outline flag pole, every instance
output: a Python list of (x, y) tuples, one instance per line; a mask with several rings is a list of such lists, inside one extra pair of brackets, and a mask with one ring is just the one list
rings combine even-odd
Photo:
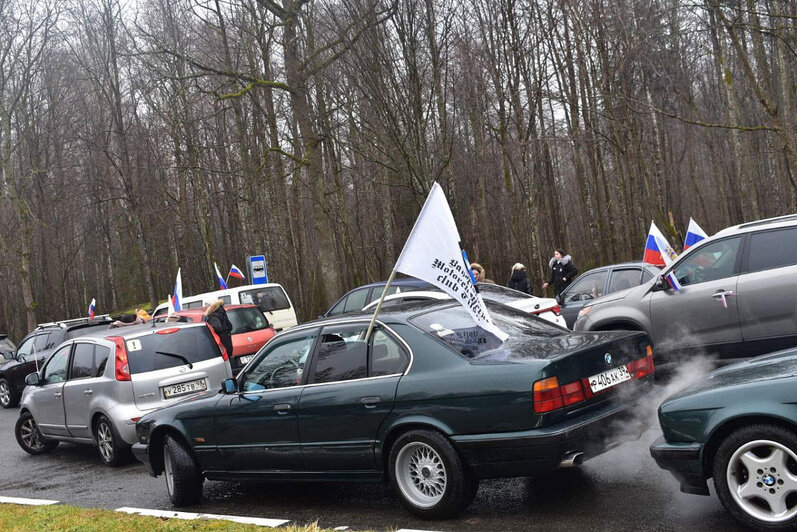
[(391, 274), (384, 288), (381, 296), (378, 302), (373, 316), (371, 320), (366, 334), (365, 339), (366, 345), (369, 340), (372, 331), (377, 317), (381, 309), (382, 304), (387, 294), (387, 290), (394, 279), (396, 275), (396, 270), (394, 269)]

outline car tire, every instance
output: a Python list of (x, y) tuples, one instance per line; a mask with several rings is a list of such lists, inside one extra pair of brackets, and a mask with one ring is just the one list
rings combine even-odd
[(132, 457), (131, 447), (123, 442), (116, 432), (113, 426), (106, 416), (101, 415), (96, 420), (94, 424), (94, 437), (100, 458), (105, 465), (111, 467), (116, 467), (130, 462)]
[(50, 453), (59, 445), (58, 441), (44, 438), (41, 434), (35, 421), (29, 412), (23, 412), (17, 420), (15, 427), (15, 435), (18, 443), (23, 450), (32, 455), (38, 455)]
[(797, 434), (780, 426), (759, 424), (744, 427), (730, 434), (719, 446), (713, 462), (713, 475), (715, 488), (721, 502), (733, 517), (748, 528), (759, 530), (790, 530), (797, 527), (797, 496), (792, 492), (797, 489)]
[(414, 430), (401, 435), (392, 446), (389, 458), (389, 475), (394, 489), (404, 506), (411, 512), (420, 517), (430, 519), (443, 519), (452, 517), (458, 514), (472, 502), (478, 489), (478, 482), (447, 438), (437, 432), (426, 430)]
[(183, 442), (167, 434), (164, 439), (163, 450), (164, 475), (166, 480), (168, 494), (172, 504), (179, 507), (197, 504), (201, 499), (204, 479), (198, 466), (190, 451)]
[(15, 393), (9, 382), (5, 379), (0, 379), (0, 407), (8, 409), (15, 407), (18, 405), (20, 399), (19, 394)]

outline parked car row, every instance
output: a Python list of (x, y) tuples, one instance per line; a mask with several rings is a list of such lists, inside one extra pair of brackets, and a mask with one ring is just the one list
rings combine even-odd
[[(738, 363), (697, 378), (683, 365), (687, 359), (713, 352), (727, 361), (754, 356), (776, 347), (797, 346), (797, 308), (790, 294), (797, 293), (797, 215), (732, 227), (697, 244), (663, 270), (638, 263), (619, 264), (585, 272), (553, 303), (494, 285), (478, 285), (494, 321), (510, 337), (504, 342), (477, 326), (465, 309), (423, 281), (403, 279), (392, 285), (372, 333), (367, 331), (384, 282), (349, 291), (319, 320), (285, 329), (275, 337), (262, 308), (230, 301), (229, 312), (246, 311), (238, 335), (264, 331), (270, 338), (246, 361), (240, 357), (236, 378), (217, 335), (202, 322), (203, 309), (188, 307), (175, 317), (191, 323), (156, 323), (110, 331), (105, 323), (48, 324), (25, 338), (10, 363), (37, 362), (19, 353), (45, 332), (73, 333), (57, 347), (39, 339), (52, 354), (27, 377), (17, 427), (19, 444), (30, 454), (48, 453), (61, 441), (95, 444), (105, 464), (123, 463), (132, 450), (154, 476), (164, 475), (168, 495), (176, 507), (200, 502), (204, 480), (345, 480), (390, 483), (404, 506), (416, 515), (433, 519), (453, 516), (471, 504), (481, 479), (533, 475), (574, 466), (642, 433), (647, 428), (639, 406), (655, 395), (654, 378), (662, 367), (673, 367), (694, 382), (665, 400), (658, 410), (662, 433), (649, 452), (660, 466), (673, 472), (685, 492), (708, 495), (707, 480), (712, 478), (720, 501), (743, 525), (761, 530), (786, 530), (797, 525), (797, 348)], [(573, 332), (562, 326), (569, 308), (581, 307)]]

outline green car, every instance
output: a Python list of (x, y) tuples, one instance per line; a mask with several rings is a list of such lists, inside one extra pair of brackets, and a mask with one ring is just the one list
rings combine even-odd
[(653, 390), (653, 354), (644, 333), (631, 331), (573, 333), (505, 305), (488, 303), (492, 318), (510, 337), (504, 343), (477, 326), (464, 307), (446, 300), (397, 305), (381, 313), (375, 329), (366, 342), (370, 314), (324, 319), (284, 331), (264, 346), (236, 378), (225, 381), (222, 391), (208, 392), (144, 416), (136, 425), (139, 442), (133, 446), (136, 457), (147, 464), (153, 477), (164, 473), (170, 500), (177, 506), (195, 504), (201, 499), (203, 480), (341, 481), (390, 482), (405, 506), (420, 517), (439, 518), (454, 516), (473, 501), (481, 478), (526, 476), (574, 466), (628, 439), (638, 438), (646, 427), (634, 417), (639, 402)]
[(792, 530), (797, 524), (797, 348), (725, 367), (708, 374), (664, 401), (658, 410), (663, 435), (650, 446), (651, 454), (661, 468), (668, 470), (681, 482), (681, 492), (709, 496), (707, 479), (712, 478), (718, 497), (727, 510), (740, 522), (750, 528), (762, 530)]

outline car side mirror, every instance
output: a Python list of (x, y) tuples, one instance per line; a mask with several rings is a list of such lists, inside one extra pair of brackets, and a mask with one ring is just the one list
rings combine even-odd
[(35, 386), (41, 385), (41, 381), (38, 372), (34, 372), (29, 374), (25, 377), (25, 381), (26, 385)]
[(222, 383), (222, 389), (223, 393), (227, 395), (237, 393), (237, 383), (236, 379), (230, 378), (226, 378)]
[(669, 287), (665, 280), (663, 275), (659, 275), (656, 280), (655, 284), (654, 285), (654, 291), (660, 291), (665, 290)]
[(564, 302), (564, 298), (562, 296), (562, 294), (560, 294), (555, 297), (555, 298), (558, 304), (559, 303), (561, 306)]

